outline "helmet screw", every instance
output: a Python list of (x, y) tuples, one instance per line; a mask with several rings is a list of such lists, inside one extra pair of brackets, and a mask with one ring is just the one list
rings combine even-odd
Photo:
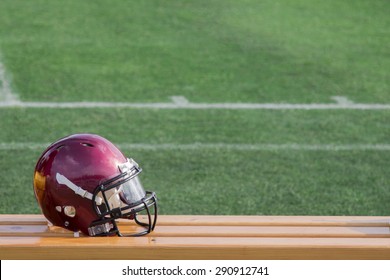
[(64, 224), (66, 228), (67, 227), (69, 226), (69, 222), (67, 221), (66, 220)]

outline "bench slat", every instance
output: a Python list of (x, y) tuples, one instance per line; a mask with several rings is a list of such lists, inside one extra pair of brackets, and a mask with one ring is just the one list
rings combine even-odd
[[(376, 237), (383, 238), (390, 237), (390, 227), (329, 227), (319, 226), (315, 227), (291, 226), (217, 226), (158, 226), (149, 236), (162, 237), (244, 237), (334, 237), (365, 238)], [(8, 226), (0, 225), (0, 236), (37, 236), (56, 237), (60, 236), (67, 237), (72, 237), (74, 233), (58, 227), (50, 227), (43, 225), (12, 225)], [(129, 225), (123, 226), (119, 227), (124, 234), (137, 231), (138, 227)]]
[[(274, 216), (160, 216), (155, 231), (147, 236), (139, 237), (122, 237), (92, 238), (84, 236), (74, 238), (73, 233), (58, 227), (48, 227), (47, 222), (42, 215), (0, 215), (0, 259), (390, 259), (390, 217), (382, 217)], [(124, 233), (136, 230), (135, 221), (120, 221), (119, 226)]]
[[(168, 225), (172, 226), (176, 225), (181, 226), (205, 226), (209, 225), (218, 226), (238, 226), (236, 225), (245, 226), (319, 226), (359, 226), (357, 227), (373, 226), (380, 227), (385, 226), (390, 227), (390, 216), (304, 216), (221, 216), (199, 215), (160, 215), (158, 219), (158, 225)], [(46, 223), (45, 218), (41, 215), (36, 215), (32, 214), (26, 215), (16, 214), (14, 215), (0, 215), (0, 225), (23, 224), (39, 224)], [(146, 219), (141, 217), (141, 221)], [(127, 222), (122, 220), (122, 224)]]
[(102, 259), (223, 259), (390, 259), (390, 239), (386, 238), (262, 238), (203, 238), (199, 237), (193, 238), (158, 237), (134, 238), (122, 238), (118, 237), (106, 238), (91, 238), (85, 237), (72, 239), (68, 238), (17, 237), (0, 237), (0, 259)]

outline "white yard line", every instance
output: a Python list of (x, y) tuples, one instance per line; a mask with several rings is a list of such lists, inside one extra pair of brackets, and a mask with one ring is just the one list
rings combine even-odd
[(338, 96), (332, 98), (338, 103), (324, 103), (300, 104), (278, 103), (193, 103), (188, 101), (185, 97), (179, 96), (172, 96), (171, 98), (173, 102), (161, 103), (137, 103), (115, 102), (21, 102), (16, 99), (0, 102), (0, 108), (18, 107), (29, 108), (64, 108), (68, 109), (87, 108), (124, 108), (147, 109), (191, 109), (196, 110), (217, 109), (240, 110), (390, 110), (390, 104), (364, 104), (354, 103), (346, 98)]
[(173, 103), (133, 103), (99, 102), (0, 102), (0, 108), (18, 107), (29, 108), (65, 108), (69, 109), (88, 108), (121, 108), (156, 109), (192, 109), (196, 110), (215, 109), (246, 110), (390, 110), (390, 104), (361, 104), (357, 103), (349, 104), (319, 104), (315, 103), (311, 104), (298, 104), (276, 103), (189, 103), (185, 104)]
[[(295, 151), (293, 150), (302, 151), (390, 151), (390, 144), (298, 144), (294, 143), (286, 144), (243, 144), (235, 143), (237, 144), (219, 143), (197, 143), (181, 144), (167, 143), (157, 144), (135, 143), (121, 143), (116, 145), (121, 149), (132, 150), (225, 150), (248, 151)], [(42, 150), (49, 146), (49, 143), (21, 142), (16, 142), (10, 143), (2, 142), (0, 145), (0, 150), (24, 150), (28, 149), (35, 150)]]

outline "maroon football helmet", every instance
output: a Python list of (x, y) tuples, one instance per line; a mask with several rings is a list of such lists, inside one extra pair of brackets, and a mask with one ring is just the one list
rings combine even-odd
[[(98, 135), (86, 134), (75, 134), (61, 139), (50, 145), (43, 153), (36, 164), (33, 185), (36, 198), (45, 217), (54, 225), (76, 232), (80, 231), (87, 235), (94, 236), (118, 235), (122, 236), (117, 225), (117, 220), (121, 218), (133, 220), (145, 229), (129, 234), (133, 236), (143, 235), (153, 231), (157, 220), (157, 199), (155, 193), (144, 190), (138, 177), (141, 169), (133, 159), (126, 158), (119, 149), (106, 139)], [(146, 215), (146, 222), (140, 222), (138, 215)]]

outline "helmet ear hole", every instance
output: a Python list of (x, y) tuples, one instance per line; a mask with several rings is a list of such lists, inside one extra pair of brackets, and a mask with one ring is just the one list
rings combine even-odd
[(76, 210), (74, 206), (66, 206), (65, 205), (64, 210), (65, 215), (72, 218), (76, 216)]

